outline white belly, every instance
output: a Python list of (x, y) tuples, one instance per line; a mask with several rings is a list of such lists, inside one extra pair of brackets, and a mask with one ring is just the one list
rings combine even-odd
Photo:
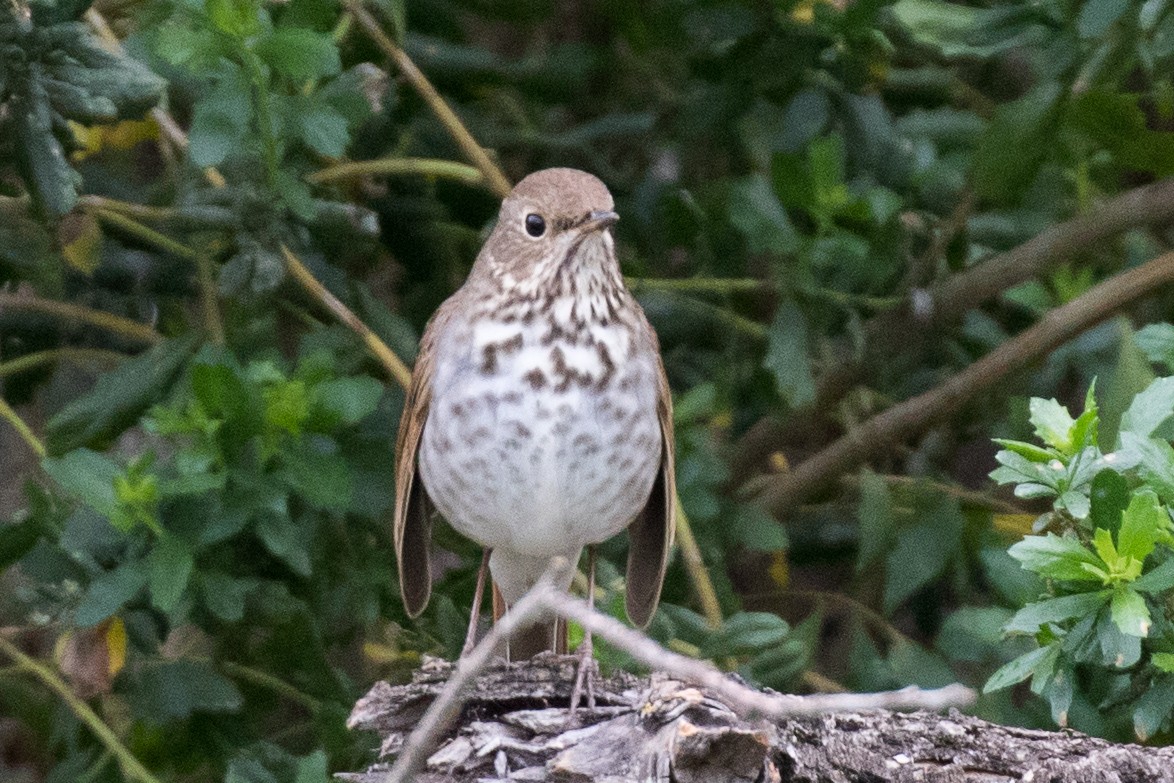
[[(419, 451), (419, 474), (432, 501), (456, 530), (484, 546), (527, 557), (575, 556), (584, 545), (602, 542), (623, 530), (646, 503), (660, 462), (663, 445), (657, 412), (655, 356), (631, 356), (626, 343), (612, 346), (614, 367), (578, 346), (542, 344), (539, 327), (513, 326), (514, 334), (522, 333), (521, 342), (495, 354), (490, 373), (482, 360), (486, 335), (501, 342), (512, 336), (498, 328), (481, 331), (461, 330), (449, 338), (467, 340), (470, 350), (460, 359), (436, 365), (431, 404)], [(589, 376), (566, 382), (551, 354), (558, 347), (566, 360)], [(530, 382), (536, 369), (544, 375), (542, 387)]]

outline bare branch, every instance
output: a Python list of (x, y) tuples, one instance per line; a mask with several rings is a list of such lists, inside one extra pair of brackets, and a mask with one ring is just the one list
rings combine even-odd
[(955, 412), (976, 397), (999, 384), (1011, 373), (1022, 368), (1136, 300), (1174, 282), (1174, 252), (1161, 255), (1142, 266), (1116, 275), (1066, 304), (1049, 312), (1035, 325), (1004, 343), (930, 391), (896, 405), (860, 425), (770, 484), (758, 498), (774, 515), (782, 515), (863, 462), (888, 448), (893, 442), (905, 440)]
[[(922, 298), (930, 305), (926, 316), (917, 316), (908, 306), (881, 313), (865, 322), (865, 354), (830, 368), (819, 377), (815, 401), (804, 410), (808, 413), (826, 410), (858, 382), (865, 371), (899, 351), (907, 355), (919, 351), (925, 341), (918, 338), (932, 334), (935, 327), (956, 322), (966, 312), (1006, 290), (1069, 261), (1092, 244), (1134, 227), (1165, 223), (1174, 220), (1174, 178), (1167, 178), (1111, 198), (1087, 213), (1050, 227), (1024, 243), (924, 289)], [(769, 416), (752, 427), (734, 447), (730, 468), (734, 482), (744, 481), (751, 469), (782, 442), (789, 430), (785, 423)], [(789, 418), (802, 418), (805, 412), (797, 412)]]
[(976, 700), (974, 691), (958, 683), (930, 691), (911, 686), (897, 691), (867, 694), (831, 693), (800, 696), (757, 691), (737, 682), (707, 662), (689, 658), (667, 650), (648, 637), (553, 587), (553, 574), (567, 564), (557, 557), (539, 583), (511, 608), (476, 647), (456, 663), (453, 674), (404, 743), (401, 753), (383, 783), (406, 783), (419, 774), (432, 750), (457, 717), (474, 679), (486, 669), (498, 647), (516, 631), (543, 615), (554, 614), (575, 622), (655, 670), (703, 687), (748, 719), (776, 719), (816, 715), (832, 712), (854, 712), (880, 709), (901, 710), (939, 710), (970, 705)]

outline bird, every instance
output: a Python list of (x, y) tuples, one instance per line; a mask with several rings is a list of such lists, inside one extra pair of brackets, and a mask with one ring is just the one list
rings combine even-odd
[[(626, 610), (632, 624), (646, 628), (658, 604), (674, 536), (675, 490), (671, 395), (655, 332), (622, 277), (611, 229), (618, 219), (611, 193), (599, 178), (573, 168), (551, 168), (527, 175), (504, 199), (494, 226), (462, 286), (443, 302), (426, 325), (404, 403), (395, 448), (394, 544), (405, 611), (413, 619), (425, 609), (433, 586), (429, 556), (432, 516), (437, 510), (457, 532), (483, 547), (483, 558), (463, 654), (473, 647), (486, 569), (492, 579), (495, 620), (526, 594), (554, 561), (566, 564), (554, 577), (558, 589), (568, 590), (583, 549), (589, 550), (589, 595), (593, 599), (595, 546), (627, 529)], [(526, 659), (545, 650), (566, 652), (566, 628), (554, 618), (548, 617), (513, 634), (504, 651), (508, 660)]]

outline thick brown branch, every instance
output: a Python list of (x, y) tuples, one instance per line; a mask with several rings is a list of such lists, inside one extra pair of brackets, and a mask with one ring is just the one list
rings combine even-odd
[(759, 498), (773, 514), (782, 515), (863, 462), (887, 449), (894, 442), (907, 439), (923, 431), (934, 422), (945, 418), (982, 393), (998, 384), (1011, 373), (1020, 369), (1134, 301), (1161, 287), (1174, 283), (1174, 256), (1173, 252), (1164, 254), (1140, 267), (1122, 273), (1098, 285), (1083, 295), (1048, 313), (1036, 324), (1003, 344), (932, 390), (898, 404), (865, 422), (776, 480), (763, 491)]
[[(927, 288), (918, 299), (929, 305), (923, 314), (914, 314), (908, 306), (879, 314), (865, 324), (865, 354), (828, 369), (819, 378), (815, 402), (805, 412), (826, 410), (859, 381), (864, 372), (895, 353), (916, 350), (925, 342), (910, 339), (931, 333), (934, 328), (958, 321), (967, 311), (1002, 292), (1053, 269), (1096, 242), (1131, 228), (1174, 221), (1174, 178), (1169, 178), (1132, 190), (1106, 201), (1090, 212), (1052, 226), (1022, 244)], [(751, 428), (733, 450), (730, 468), (735, 482), (744, 481), (755, 465), (781, 444), (788, 430), (783, 421), (766, 417)], [(806, 415), (797, 411), (792, 418)]]

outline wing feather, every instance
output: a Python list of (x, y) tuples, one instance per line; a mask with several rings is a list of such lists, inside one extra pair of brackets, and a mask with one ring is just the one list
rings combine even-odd
[(397, 436), (395, 454), (395, 498), (393, 524), (395, 551), (398, 565), (401, 594), (409, 617), (417, 617), (427, 605), (431, 591), (431, 573), (429, 553), (432, 505), (417, 474), (417, 458), (419, 446), (430, 406), (435, 334), (438, 319), (443, 311), (443, 306), (426, 327), (405, 399)]
[(658, 409), (663, 447), (661, 464), (646, 505), (629, 526), (630, 545), (627, 566), (627, 587), (626, 606), (629, 619), (638, 627), (646, 627), (651, 620), (658, 604), (675, 532), (675, 459), (671, 393), (662, 363), (658, 359), (659, 372)]

